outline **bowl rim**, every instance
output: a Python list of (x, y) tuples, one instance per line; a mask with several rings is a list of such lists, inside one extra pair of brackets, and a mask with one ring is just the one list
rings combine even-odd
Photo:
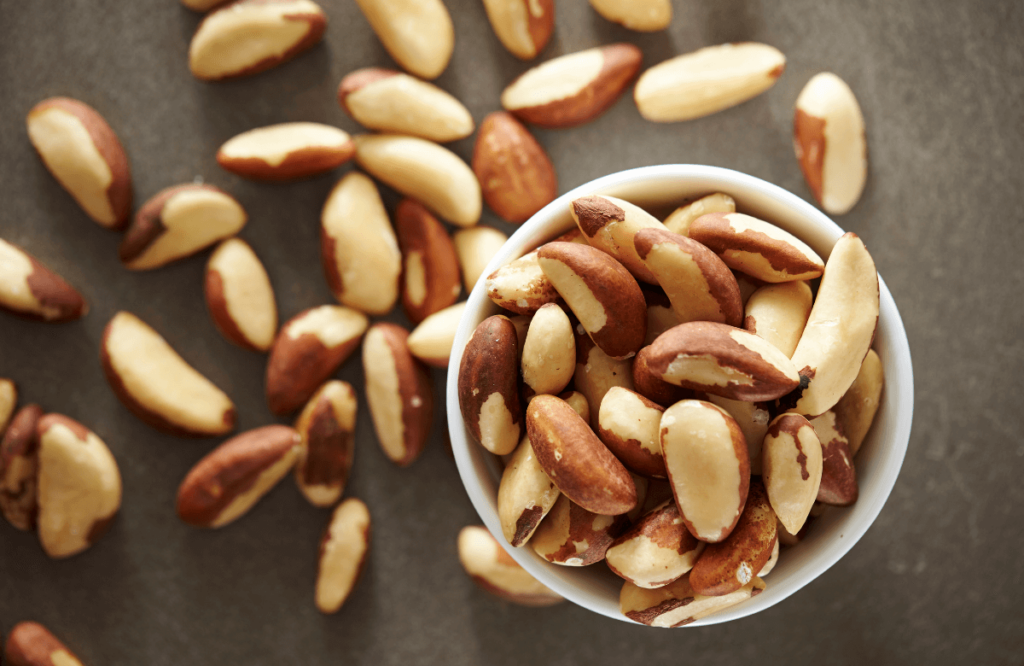
[[(497, 513), (486, 500), (479, 469), (474, 465), (470, 446), (490, 456), (467, 434), (458, 401), (458, 377), (462, 353), (482, 311), (492, 306), (486, 294), (485, 279), (496, 269), (532, 249), (544, 237), (551, 237), (553, 232), (543, 233), (567, 214), (569, 201), (578, 197), (633, 186), (660, 179), (687, 181), (715, 181), (706, 191), (743, 191), (787, 209), (794, 216), (804, 218), (818, 232), (824, 233), (823, 242), (834, 243), (845, 231), (818, 209), (795, 194), (759, 178), (726, 168), (691, 164), (670, 164), (629, 169), (591, 180), (556, 198), (521, 225), (491, 260), (471, 292), (453, 342), (446, 386), (448, 426), (452, 450), (464, 487), (483, 523), (507, 552), (535, 578), (573, 603), (608, 617), (641, 626), (620, 613), (617, 600), (613, 608), (580, 597), (589, 596), (564, 579), (568, 572), (540, 559), (530, 548), (514, 548), (504, 539)], [(875, 347), (884, 333), (888, 350), (884, 359), (885, 388), (880, 409), (897, 410), (888, 418), (894, 422), (881, 434), (877, 421), (869, 434), (870, 439), (884, 438), (888, 445), (878, 454), (884, 456), (872, 496), (862, 494), (855, 506), (858, 514), (855, 526), (840, 533), (841, 540), (828, 542), (824, 553), (807, 553), (796, 575), (788, 577), (782, 586), (770, 586), (766, 593), (686, 626), (695, 627), (730, 621), (751, 615), (778, 604), (823, 574), (855, 545), (875, 521), (894, 487), (906, 454), (912, 424), (914, 399), (912, 362), (905, 328), (894, 301), (883, 279), (879, 275), (880, 315)], [(851, 511), (837, 519), (835, 510), (821, 520), (832, 519), (826, 529), (834, 532), (833, 525), (850, 521)]]

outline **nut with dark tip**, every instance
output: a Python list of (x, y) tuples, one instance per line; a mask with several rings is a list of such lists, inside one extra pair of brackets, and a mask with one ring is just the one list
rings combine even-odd
[(467, 526), (460, 531), (458, 539), (458, 550), (460, 562), (467, 573), (479, 587), (488, 592), (508, 601), (526, 606), (547, 606), (562, 602), (562, 598), (532, 577), (506, 552), (484, 526)]
[(356, 393), (350, 384), (342, 381), (332, 380), (323, 385), (310, 400), (297, 419), (295, 427), (301, 437), (302, 449), (295, 467), (295, 480), (301, 492), (312, 505), (320, 507), (330, 507), (341, 497), (353, 462), (357, 405)]
[(3, 662), (9, 666), (82, 666), (80, 660), (58, 639), (47, 629), (39, 623), (26, 621), (17, 624), (8, 635), (4, 650)]
[(20, 409), (14, 417), (0, 442), (0, 510), (11, 525), (22, 531), (35, 530), (38, 511), (37, 482), (38, 478), (38, 448), (37, 423), (44, 413), (38, 405), (30, 404)]

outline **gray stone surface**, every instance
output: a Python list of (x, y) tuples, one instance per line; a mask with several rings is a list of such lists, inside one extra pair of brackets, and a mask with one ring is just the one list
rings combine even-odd
[[(360, 412), (358, 452), (349, 493), (367, 500), (374, 517), (374, 549), (365, 577), (338, 616), (322, 617), (312, 603), (316, 547), (328, 513), (310, 508), (288, 479), (241, 521), (217, 533), (191, 529), (177, 520), (172, 509), (179, 479), (216, 442), (180, 440), (151, 431), (120, 406), (102, 378), (96, 352), (103, 325), (120, 308), (138, 313), (238, 402), (240, 429), (272, 422), (262, 396), (263, 357), (229, 346), (212, 327), (200, 293), (205, 254), (153, 272), (130, 275), (116, 260), (118, 236), (91, 223), (41, 166), (25, 136), (23, 117), (35, 102), (50, 95), (71, 95), (95, 106), (118, 132), (131, 158), (137, 204), (165, 186), (201, 177), (236, 194), (252, 215), (243, 234), (269, 266), (283, 318), (330, 299), (318, 262), (318, 214), (337, 173), (286, 186), (251, 184), (219, 170), (213, 156), (220, 143), (241, 130), (282, 120), (314, 120), (359, 130), (335, 104), (335, 88), (342, 75), (360, 66), (392, 64), (351, 0), (322, 0), (331, 22), (324, 43), (291, 64), (243, 81), (209, 85), (192, 80), (186, 64), (188, 41), (200, 18), (170, 0), (0, 2), (0, 236), (24, 246), (81, 288), (93, 307), (85, 320), (48, 327), (0, 314), (0, 375), (16, 378), (26, 399), (78, 418), (104, 437), (120, 462), (125, 488), (124, 508), (110, 533), (89, 552), (62, 563), (46, 559), (34, 538), (0, 524), (0, 632), (29, 617), (46, 623), (89, 664), (401, 664), (754, 663), (768, 658), (795, 664), (1021, 663), (1024, 653), (1021, 574), (1024, 358), (1024, 203), (1021, 174), (1024, 163), (1024, 12), (1019, 2), (678, 0), (671, 30), (653, 35), (634, 34), (602, 20), (581, 0), (559, 2), (556, 34), (544, 58), (622, 39), (642, 46), (648, 66), (675, 54), (726, 41), (759, 40), (781, 48), (790, 61), (775, 88), (749, 103), (705, 119), (670, 126), (645, 123), (627, 95), (599, 120), (576, 130), (537, 132), (559, 170), (560, 192), (621, 168), (675, 162), (714, 164), (750, 173), (809, 197), (791, 150), (792, 102), (807, 79), (819, 70), (834, 70), (850, 83), (862, 103), (869, 130), (871, 173), (864, 199), (838, 223), (864, 237), (903, 314), (915, 362), (917, 401), (914, 432), (902, 474), (876, 524), (847, 556), (817, 581), (768, 612), (728, 625), (670, 633), (607, 620), (570, 605), (541, 610), (517, 608), (480, 593), (462, 573), (454, 550), (457, 531), (477, 519), (444, 448), (441, 420), (425, 455), (408, 470), (392, 467), (374, 442), (367, 412)], [(448, 0), (458, 33), (454, 61), (438, 82), (465, 102), (478, 121), (497, 106), (501, 88), (527, 66), (508, 55), (493, 36), (477, 0)], [(359, 386), (363, 381), (357, 360), (339, 374)], [(468, 159), (472, 139), (453, 145)]]

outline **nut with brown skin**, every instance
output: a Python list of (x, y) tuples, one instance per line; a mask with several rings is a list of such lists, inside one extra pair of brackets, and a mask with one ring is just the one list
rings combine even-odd
[(310, 0), (238, 0), (207, 15), (196, 30), (189, 47), (189, 64), (192, 74), (199, 80), (214, 81), (259, 73), (288, 61), (312, 47), (321, 40), (327, 24), (327, 17), (319, 6)]
[(19, 247), (0, 239), (0, 309), (30, 319), (51, 322), (63, 322), (80, 318), (88, 312), (88, 306), (81, 294), (57, 274), (42, 264), (34, 257)]
[(484, 0), (484, 6), (490, 23), (498, 39), (507, 50), (519, 59), (530, 60), (543, 50), (549, 40), (554, 28), (555, 12), (554, 0)]
[(217, 328), (226, 339), (242, 348), (264, 352), (269, 350), (275, 338), (278, 320), (275, 296), (266, 270), (250, 246), (242, 239), (232, 238), (221, 243), (211, 256), (206, 267), (204, 291), (208, 309)]
[(363, 570), (370, 547), (371, 519), (369, 511), (363, 502), (355, 498), (349, 498), (340, 504), (334, 511), (320, 543), (317, 579), (315, 589), (315, 600), (318, 610), (325, 614), (336, 613), (350, 595)]
[(512, 546), (519, 547), (529, 541), (534, 532), (560, 496), (560, 492), (544, 471), (538, 462), (528, 437), (524, 437), (508, 462), (500, 480), (497, 497), (498, 514), (504, 536)]
[(466, 572), (474, 581), (482, 589), (503, 599), (520, 605), (537, 607), (553, 605), (562, 601), (562, 597), (558, 595), (532, 577), (508, 554), (484, 526), (467, 526), (460, 531), (458, 539), (459, 559)]
[(411, 135), (442, 143), (464, 138), (474, 133), (474, 121), (465, 106), (453, 96), (434, 85), (398, 71), (374, 67), (358, 69), (343, 78), (338, 89), (338, 100), (342, 109), (363, 126), (379, 131)]
[[(552, 283), (543, 272), (539, 264), (538, 248), (502, 266), (487, 277), (486, 285), (488, 296), (498, 306), (515, 313), (523, 315), (531, 315), (543, 305), (556, 302), (559, 296)], [(577, 227), (567, 233), (558, 237), (555, 241), (583, 244), (587, 244), (585, 239)]]
[(667, 409), (661, 418), (661, 447), (674, 496), (687, 528), (698, 539), (711, 543), (721, 542), (727, 538), (736, 525), (747, 499), (750, 477), (750, 469), (747, 449), (741, 429), (726, 411), (711, 403), (697, 400), (684, 400)]
[(659, 280), (640, 254), (639, 247), (635, 245), (635, 239), (642, 230), (653, 229), (666, 231), (664, 225), (641, 208), (621, 199), (602, 195), (592, 195), (575, 199), (570, 204), (570, 214), (586, 238), (589, 244), (607, 253), (619, 261), (637, 280), (651, 284), (659, 284)]
[(167, 188), (153, 196), (138, 210), (119, 247), (119, 256), (125, 267), (131, 270), (147, 270), (157, 268), (195, 253), (221, 240), (237, 234), (247, 222), (247, 214), (238, 201), (224, 191), (209, 185), (186, 184)]
[(884, 370), (878, 355), (874, 350), (869, 349), (854, 382), (833, 408), (839, 423), (848, 440), (851, 454), (855, 456), (869, 431), (880, 404), (881, 395), (884, 385)]
[(762, 444), (769, 427), (771, 403), (763, 402), (751, 402), (740, 400), (733, 400), (714, 395), (707, 395), (704, 399), (722, 408), (730, 414), (736, 421), (744, 435), (747, 445), (752, 475), (760, 475), (762, 471)]
[(60, 559), (74, 555), (88, 548), (106, 532), (120, 507), (122, 492), (121, 476), (116, 461), (104, 442), (95, 434), (78, 422), (59, 414), (47, 414), (36, 422), (38, 445), (37, 531), (42, 548), (51, 558)]
[(640, 288), (633, 276), (616, 260), (602, 251), (587, 245), (552, 241), (538, 249), (539, 265), (596, 345), (612, 358), (620, 359), (632, 357), (642, 347), (646, 332), (646, 305)]
[(681, 206), (671, 213), (663, 222), (666, 228), (673, 232), (687, 237), (689, 228), (693, 221), (708, 213), (736, 213), (736, 203), (732, 197), (723, 193), (713, 193)]
[(530, 539), (530, 544), (538, 555), (555, 564), (575, 567), (592, 565), (604, 559), (608, 549), (615, 540), (630, 525), (627, 515), (600, 515), (585, 509), (562, 494)]
[(401, 296), (403, 308), (409, 320), (416, 324), (455, 303), (461, 291), (461, 278), (457, 253), (451, 238), (438, 220), (421, 204), (410, 199), (402, 199), (395, 212), (395, 231), (402, 257)]
[(684, 626), (705, 617), (740, 603), (764, 591), (766, 584), (756, 575), (749, 583), (733, 593), (722, 596), (706, 596), (698, 594), (691, 586), (688, 575), (667, 586), (652, 590), (644, 589), (625, 581), (620, 594), (620, 611), (627, 617), (636, 622), (650, 626), (666, 628)]
[(774, 283), (813, 279), (822, 275), (825, 263), (810, 247), (790, 233), (768, 222), (741, 213), (710, 213), (699, 218), (690, 225), (689, 237), (703, 244), (719, 255), (728, 266), (765, 282)]
[(694, 119), (718, 112), (749, 100), (772, 87), (785, 68), (786, 58), (781, 52), (769, 45), (749, 42), (712, 46), (672, 58), (649, 69), (638, 80), (634, 93), (634, 98), (641, 115), (647, 120), (657, 122), (673, 122)]
[(809, 284), (805, 281), (793, 281), (779, 284), (770, 284), (760, 288), (751, 295), (745, 306), (744, 329), (765, 339), (789, 358), (793, 355), (811, 311), (813, 298)]
[(389, 54), (404, 69), (421, 78), (431, 80), (437, 78), (445, 69), (452, 55), (454, 44), (454, 30), (451, 18), (442, 0), (355, 0), (365, 17)]
[(642, 51), (632, 44), (618, 43), (565, 55), (550, 60), (527, 71), (506, 87), (501, 96), (502, 106), (522, 121), (547, 128), (562, 128), (576, 126), (597, 118), (615, 102), (640, 68), (642, 60)]
[(563, 494), (586, 510), (603, 515), (614, 516), (626, 513), (638, 505), (635, 485), (624, 467), (593, 432), (588, 424), (564, 401), (554, 396), (540, 394), (529, 403), (526, 417), (527, 433), (540, 466)]
[(407, 342), (408, 349), (416, 358), (430, 366), (447, 369), (456, 331), (466, 308), (466, 302), (462, 302), (446, 308), (427, 317), (410, 333)]
[(268, 405), (273, 413), (280, 415), (291, 413), (306, 403), (321, 384), (354, 352), (369, 323), (365, 315), (347, 307), (326, 305), (303, 311), (284, 324), (275, 341), (269, 356), (266, 377), (266, 392)]
[(18, 394), (16, 384), (12, 380), (0, 377), (0, 437), (2, 437), (15, 410), (17, 403)]
[(472, 160), (472, 168), (480, 183), (484, 200), (499, 217), (513, 224), (523, 223), (557, 196), (557, 177), (550, 159), (542, 147), (523, 125), (509, 113), (493, 112), (487, 116), (481, 124), (477, 137)]
[(639, 587), (650, 589), (664, 587), (689, 572), (703, 551), (705, 544), (692, 536), (685, 526), (675, 503), (670, 499), (647, 514), (614, 542), (606, 553), (606, 560), (610, 569), (617, 575)]
[(601, 16), (610, 21), (620, 24), (629, 29), (641, 32), (653, 32), (666, 29), (672, 21), (672, 6), (670, 0), (590, 0), (590, 4)]
[(797, 534), (803, 527), (818, 494), (822, 477), (823, 463), (822, 446), (812, 424), (802, 416), (794, 414), (783, 414), (773, 420), (764, 439), (762, 449), (762, 465), (763, 479), (770, 502), (780, 522), (790, 534)]
[(354, 453), (357, 398), (353, 387), (346, 382), (333, 380), (324, 384), (310, 400), (296, 421), (295, 427), (301, 438), (302, 449), (295, 467), (295, 479), (300, 491), (312, 505), (319, 507), (330, 507), (341, 497), (353, 462)]
[(692, 389), (675, 385), (664, 380), (652, 370), (649, 364), (653, 350), (651, 344), (642, 348), (633, 361), (631, 369), (632, 377), (632, 385), (637, 393), (663, 407), (668, 407), (682, 400), (693, 399), (697, 396), (697, 392)]
[(378, 441), (388, 458), (400, 466), (408, 466), (421, 454), (429, 434), (433, 412), (432, 386), (427, 370), (410, 352), (407, 345), (408, 332), (400, 326), (389, 323), (376, 323), (368, 330), (363, 345), (362, 355), (364, 374), (366, 378), (366, 396)]
[(460, 407), (465, 423), (473, 437), (487, 450), (498, 455), (510, 454), (517, 445), (524, 426), (518, 383), (519, 365), (518, 338), (515, 327), (509, 319), (499, 314), (486, 319), (478, 325), (466, 345), (461, 361), (458, 382), (458, 391)]
[(321, 214), (321, 257), (328, 284), (339, 303), (372, 315), (381, 315), (390, 311), (398, 297), (401, 255), (395, 234), (375, 184), (369, 177), (357, 172), (350, 172), (340, 179), (329, 195)]
[(42, 101), (32, 108), (27, 116), (26, 122), (29, 139), (52, 175), (76, 201), (89, 217), (102, 226), (115, 230), (123, 229), (130, 219), (132, 200), (132, 182), (128, 158), (117, 136), (109, 125), (95, 109), (77, 100), (64, 97), (54, 97)]
[(171, 434), (196, 437), (226, 434), (234, 428), (236, 417), (235, 406), (228, 396), (189, 364), (153, 329), (133, 314), (121, 311), (111, 319), (104, 331), (101, 344), (100, 357), (105, 376), (115, 394), (126, 408), (150, 426)]
[(31, 404), (19, 409), (0, 441), (0, 510), (11, 525), (20, 530), (29, 531), (35, 529), (38, 511), (37, 482), (38, 470), (38, 447), (37, 424), (44, 412), (38, 405)]
[(835, 506), (848, 506), (856, 502), (859, 495), (856, 470), (848, 441), (840, 426), (836, 414), (832, 409), (810, 421), (821, 444), (822, 456), (822, 471), (821, 482), (815, 500), (824, 504)]
[(634, 391), (620, 387), (611, 387), (600, 404), (597, 433), (602, 441), (629, 470), (645, 476), (666, 478), (665, 462), (661, 451), (660, 434), (660, 422), (664, 408)]
[(491, 227), (477, 226), (472, 228), (459, 230), (454, 235), (453, 240), (459, 262), (463, 283), (467, 292), (471, 292), (484, 273), (487, 266), (508, 239), (505, 234)]
[(323, 173), (344, 164), (354, 156), (355, 147), (348, 133), (332, 126), (309, 122), (292, 122), (262, 127), (244, 132), (230, 139), (221, 146), (217, 153), (217, 162), (226, 170), (246, 178), (259, 181), (284, 181), (300, 179)]
[(9, 666), (82, 666), (80, 660), (58, 639), (47, 629), (39, 623), (26, 621), (17, 624), (8, 635), (4, 650), (3, 661)]
[(575, 369), (576, 351), (573, 331), (569, 318), (559, 306), (554, 304), (546, 304), (538, 310), (531, 321), (523, 348), (522, 359), (522, 374), (524, 383), (527, 389), (535, 394), (557, 394), (567, 387), (573, 376)]

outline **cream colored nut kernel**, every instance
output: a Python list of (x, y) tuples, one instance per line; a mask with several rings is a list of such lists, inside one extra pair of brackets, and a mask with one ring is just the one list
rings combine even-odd
[(546, 304), (538, 310), (531, 321), (523, 349), (522, 360), (522, 374), (525, 385), (536, 394), (556, 394), (563, 390), (572, 379), (575, 369), (576, 350), (573, 331), (569, 318), (561, 308), (554, 304)]
[(797, 545), (806, 535), (807, 529), (814, 517), (809, 515), (808, 518), (800, 532), (792, 534), (787, 531), (781, 520), (777, 520), (778, 543), (785, 547), (789, 547)]
[(695, 400), (683, 400), (666, 410), (661, 419), (661, 447), (674, 496), (688, 529), (697, 539), (713, 543), (725, 540), (735, 527), (747, 498), (750, 476), (750, 468), (746, 444), (739, 426), (726, 411), (711, 403)]
[(312, 505), (319, 507), (331, 507), (342, 495), (353, 463), (357, 406), (357, 398), (353, 387), (346, 382), (333, 380), (324, 384), (310, 400), (296, 421), (295, 428), (300, 437), (302, 448), (295, 467), (295, 480), (300, 491)]
[(642, 60), (642, 51), (632, 44), (618, 43), (565, 55), (547, 61), (527, 71), (506, 87), (501, 96), (502, 106), (523, 121), (543, 127), (554, 128), (572, 127), (592, 120), (600, 115), (614, 103), (639, 70)]
[(707, 395), (706, 400), (720, 407), (730, 414), (736, 421), (744, 435), (747, 445), (752, 475), (760, 475), (762, 471), (762, 444), (769, 427), (770, 415), (770, 403), (733, 400), (715, 395)]
[(472, 435), (485, 449), (497, 455), (506, 455), (515, 449), (524, 430), (523, 415), (518, 386), (519, 364), (519, 344), (516, 328), (507, 317), (496, 315), (486, 319), (478, 325), (466, 345), (459, 368), (458, 391), (460, 407), (466, 426)]
[(140, 208), (124, 236), (118, 252), (121, 260), (129, 270), (147, 270), (157, 268), (195, 253), (221, 240), (237, 234), (247, 222), (247, 214), (238, 201), (218, 188), (206, 185), (187, 184), (164, 189), (151, 198)]
[(874, 350), (869, 349), (854, 382), (833, 408), (839, 423), (848, 440), (851, 454), (855, 456), (869, 431), (878, 409), (884, 384), (884, 370), (878, 355)]
[(651, 344), (641, 349), (633, 360), (631, 369), (633, 386), (636, 392), (648, 399), (663, 407), (670, 406), (682, 400), (693, 399), (699, 395), (696, 391), (669, 383), (651, 369), (649, 362), (654, 349)]
[(403, 308), (411, 321), (418, 324), (429, 316), (455, 303), (461, 291), (460, 269), (454, 245), (448, 233), (438, 220), (421, 204), (410, 199), (404, 199), (398, 205), (395, 215), (395, 230), (402, 255), (401, 293)]
[(371, 518), (367, 506), (357, 498), (348, 498), (334, 510), (329, 524), (320, 542), (318, 571), (315, 589), (315, 602), (318, 610), (326, 614), (337, 612), (350, 595), (362, 572), (370, 546)]
[[(559, 296), (554, 286), (541, 269), (537, 249), (502, 266), (487, 277), (486, 285), (488, 296), (494, 303), (507, 310), (524, 315), (531, 315), (544, 304), (556, 302)], [(557, 242), (587, 243), (581, 232), (575, 226), (571, 231), (557, 238)]]
[(29, 139), (52, 175), (94, 221), (107, 228), (120, 230), (127, 224), (131, 213), (132, 197), (132, 181), (127, 156), (118, 138), (110, 126), (96, 110), (80, 101), (69, 98), (55, 97), (40, 102), (28, 113), (26, 121)]
[(235, 136), (222, 145), (217, 154), (217, 161), (226, 170), (254, 180), (281, 181), (305, 178), (336, 168), (353, 157), (355, 150), (354, 144), (347, 132), (331, 126), (313, 122), (294, 122), (273, 125), (250, 130)]
[(496, 229), (489, 227), (480, 226), (461, 230), (455, 233), (453, 239), (466, 292), (471, 292), (476, 284), (483, 275), (487, 266), (508, 239), (506, 235)]
[(235, 406), (229, 397), (190, 365), (153, 329), (133, 314), (121, 311), (111, 319), (103, 334), (100, 356), (105, 376), (115, 394), (132, 413), (154, 428), (182, 436), (209, 436), (226, 434), (234, 428), (236, 416)]
[(555, 14), (554, 0), (482, 0), (490, 23), (498, 39), (507, 50), (519, 59), (526, 60), (534, 58), (546, 45), (553, 31)]
[(17, 389), (16, 385), (12, 380), (5, 378), (0, 378), (0, 437), (2, 437), (15, 410), (17, 403)]
[(428, 365), (440, 368), (447, 368), (457, 328), (466, 308), (466, 302), (461, 302), (444, 309), (429, 316), (420, 323), (410, 334), (407, 340), (409, 351), (417, 358)]
[(775, 567), (778, 561), (780, 550), (780, 541), (781, 537), (778, 537), (775, 542), (769, 559), (756, 575), (761, 578), (769, 574)]
[(189, 45), (189, 64), (192, 74), (200, 80), (213, 81), (258, 73), (290, 60), (320, 42), (328, 21), (322, 9), (310, 0), (240, 0), (209, 14), (200, 24)]
[(10, 666), (82, 666), (80, 660), (58, 639), (47, 629), (38, 623), (25, 621), (18, 624), (13, 628), (7, 638), (2, 661)]
[(647, 332), (644, 345), (650, 345), (656, 338), (669, 329), (682, 323), (674, 310), (668, 297), (661, 288), (645, 285), (641, 287), (647, 308)]
[(660, 424), (664, 408), (634, 391), (616, 386), (609, 389), (600, 404), (597, 433), (604, 443), (627, 468), (636, 473), (657, 478), (665, 478), (666, 474), (664, 458), (661, 451)]
[(832, 409), (810, 421), (821, 444), (822, 456), (822, 472), (821, 481), (816, 498), (817, 502), (834, 506), (848, 506), (856, 502), (859, 493), (858, 489), (857, 476), (849, 443), (838, 422), (837, 416)]
[(217, 528), (227, 525), (246, 513), (288, 473), (296, 463), (302, 448), (299, 433), (292, 428), (280, 425), (270, 425), (244, 432), (224, 442), (199, 461), (188, 473), (179, 487), (177, 498), (177, 515), (185, 522), (196, 527)]
[(862, 194), (867, 179), (867, 150), (864, 120), (859, 104), (850, 87), (834, 73), (822, 72), (811, 78), (797, 97), (794, 120), (794, 145), (796, 156), (810, 189), (825, 211), (834, 215), (844, 214), (854, 207)]
[(392, 58), (401, 66), (412, 74), (428, 80), (436, 78), (444, 71), (452, 55), (454, 44), (454, 28), (448, 11), (441, 0), (355, 0), (368, 22)]
[(438, 142), (447, 142), (467, 137), (473, 133), (475, 126), (471, 114), (461, 102), (439, 87), (398, 71), (372, 67), (354, 71), (341, 80), (338, 91), (339, 104), (353, 119), (369, 129), (415, 136)]
[(22, 531), (32, 531), (36, 527), (38, 512), (38, 446), (37, 423), (44, 413), (38, 405), (30, 404), (19, 410), (0, 440), (0, 510), (11, 525)]
[(669, 585), (652, 590), (644, 589), (625, 581), (620, 594), (620, 609), (623, 615), (636, 622), (650, 626), (666, 628), (686, 625), (740, 603), (762, 592), (767, 587), (760, 578), (755, 576), (751, 581), (735, 592), (722, 596), (706, 596), (696, 593), (690, 583), (688, 575)]
[(835, 405), (853, 383), (871, 346), (877, 326), (879, 310), (879, 284), (874, 262), (857, 234), (847, 233), (838, 240), (829, 257), (809, 319), (792, 358), (793, 364), (800, 372), (801, 386), (783, 401), (783, 407), (801, 414), (812, 416), (820, 415)]
[(350, 172), (341, 179), (330, 193), (321, 214), (321, 247), (323, 267), (330, 288), (340, 303), (369, 314), (384, 314), (390, 311), (398, 297), (401, 256), (396, 237), (376, 187), (370, 178), (358, 172)]
[(530, 544), (538, 555), (555, 564), (575, 567), (592, 565), (604, 559), (607, 550), (614, 541), (630, 524), (626, 515), (598, 515), (583, 508), (563, 494), (559, 497), (530, 540)]
[(493, 112), (487, 116), (481, 124), (474, 149), (472, 167), (480, 183), (484, 200), (499, 217), (513, 224), (523, 223), (557, 196), (557, 176), (549, 157), (542, 147), (523, 125), (510, 114), (503, 112)]
[(217, 328), (226, 339), (244, 348), (265, 352), (269, 350), (275, 338), (278, 323), (276, 302), (272, 286), (264, 266), (249, 245), (241, 239), (231, 238), (221, 243), (211, 256), (206, 268), (204, 291), (208, 308)]
[(779, 520), (790, 534), (797, 534), (802, 528), (817, 497), (822, 477), (823, 460), (821, 444), (812, 425), (804, 417), (794, 414), (785, 414), (777, 417), (771, 422), (762, 447), (762, 469), (764, 482), (770, 502)]
[(381, 181), (403, 194), (419, 201), (432, 211), (456, 226), (467, 227), (475, 225), (480, 217), (482, 205), (480, 186), (470, 167), (455, 154), (442, 146), (416, 137), (393, 134), (355, 136), (356, 158), (359, 166)]
[(777, 348), (789, 358), (793, 355), (810, 314), (813, 298), (810, 287), (806, 281), (794, 281), (778, 284), (770, 284), (760, 288), (751, 295), (745, 306), (744, 329), (763, 338)]
[(586, 422), (590, 423), (591, 413), (588, 401), (584, 394), (578, 391), (565, 391), (557, 396), (567, 403)]
[(82, 295), (62, 278), (19, 247), (0, 239), (0, 308), (26, 318), (50, 322), (60, 322), (73, 320), (85, 315), (89, 308)]
[(665, 229), (664, 225), (641, 208), (621, 199), (602, 195), (591, 195), (573, 200), (570, 204), (570, 213), (590, 245), (607, 253), (620, 262), (638, 280), (651, 284), (659, 284), (659, 280), (641, 256), (635, 242), (636, 235), (644, 229)]
[(433, 412), (432, 386), (426, 368), (410, 354), (407, 344), (408, 332), (396, 324), (377, 323), (370, 328), (363, 343), (362, 359), (366, 385), (366, 396), (378, 441), (388, 458), (400, 466), (408, 466), (420, 455), (429, 435)]
[(609, 390), (616, 386), (633, 390), (632, 359), (621, 360), (612, 358), (603, 352), (584, 332), (577, 330), (576, 335), (577, 358), (573, 381), (576, 389), (584, 394), (589, 405), (597, 406), (590, 410), (591, 415), (588, 420), (596, 431), (599, 427), (599, 408)]
[(690, 53), (674, 57), (651, 68), (642, 74), (635, 87), (634, 98), (641, 115), (648, 120), (658, 122), (672, 122), (694, 119), (724, 110), (753, 98), (772, 87), (785, 68), (786, 58), (781, 52), (769, 45), (747, 42), (706, 47)]
[(670, 0), (589, 0), (592, 7), (607, 20), (620, 24), (629, 29), (642, 32), (651, 32), (663, 30), (669, 26), (672, 20), (672, 6)]
[(500, 480), (497, 497), (498, 514), (504, 536), (512, 546), (519, 547), (529, 541), (534, 532), (558, 499), (560, 492), (538, 463), (528, 436), (524, 437), (508, 462)]
[(508, 601), (527, 606), (546, 606), (561, 602), (562, 598), (532, 577), (508, 554), (484, 526), (467, 526), (460, 531), (457, 544), (460, 562), (468, 575), (484, 590)]
[(790, 233), (768, 222), (740, 213), (712, 213), (703, 216), (692, 223), (689, 230), (689, 237), (703, 244), (720, 256), (728, 266), (765, 282), (774, 283), (812, 279), (821, 275), (824, 267), (822, 259), (807, 245)]
[(648, 513), (614, 542), (606, 553), (606, 560), (610, 569), (617, 575), (639, 587), (651, 589), (666, 586), (690, 571), (706, 545), (692, 536), (685, 526), (675, 503), (670, 499)]
[(65, 558), (85, 550), (105, 533), (121, 505), (122, 487), (121, 478), (117, 463), (107, 446), (98, 436), (76, 421), (58, 414), (47, 414), (37, 421), (38, 453), (38, 510), (37, 531), (43, 549), (53, 559)]
[(713, 193), (679, 207), (664, 220), (664, 226), (674, 233), (684, 236), (688, 236), (689, 228), (693, 221), (706, 214), (713, 213), (736, 213), (736, 202), (731, 196), (721, 193)]

